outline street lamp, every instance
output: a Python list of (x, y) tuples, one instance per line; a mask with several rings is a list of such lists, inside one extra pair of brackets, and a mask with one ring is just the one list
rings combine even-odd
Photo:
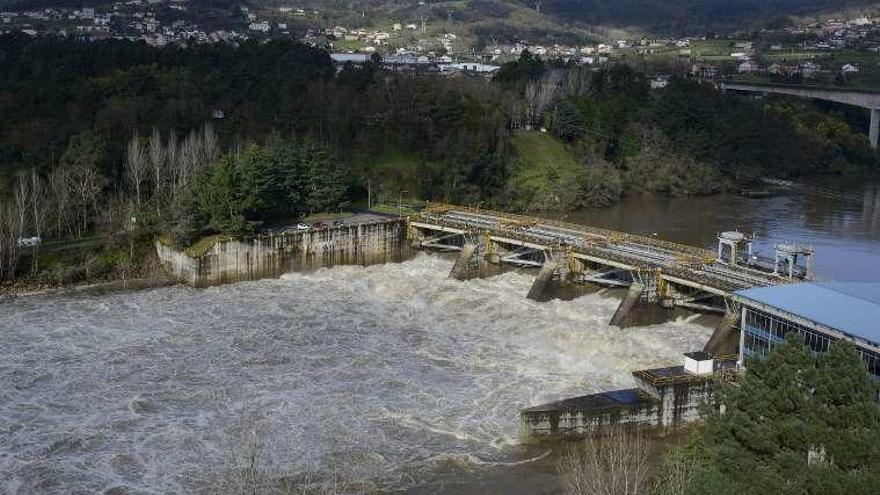
[(402, 218), (402, 195), (405, 194), (409, 194), (408, 190), (402, 188), (399, 192), (398, 202), (399, 218)]

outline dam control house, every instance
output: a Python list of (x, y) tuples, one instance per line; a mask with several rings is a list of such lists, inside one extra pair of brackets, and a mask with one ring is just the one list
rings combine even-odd
[(804, 343), (815, 352), (825, 352), (834, 341), (844, 339), (851, 341), (864, 359), (869, 372), (880, 379), (880, 283), (828, 283), (806, 282), (794, 284), (752, 288), (736, 292), (731, 299), (741, 306), (739, 364), (749, 357), (766, 355), (773, 346), (781, 342), (788, 333), (795, 332), (803, 336)]

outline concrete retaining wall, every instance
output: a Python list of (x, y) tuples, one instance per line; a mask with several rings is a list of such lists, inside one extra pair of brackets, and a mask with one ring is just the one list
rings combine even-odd
[(166, 245), (160, 240), (156, 241), (157, 254), (165, 270), (180, 281), (196, 287), (204, 287), (219, 284), (278, 277), (285, 273), (304, 271), (336, 265), (369, 265), (403, 261), (413, 254), (406, 241), (406, 220), (392, 220), (341, 226), (327, 229), (287, 233), (273, 233), (218, 241), (203, 254), (192, 256)]
[(596, 433), (602, 427), (613, 425), (659, 426), (662, 424), (663, 410), (660, 402), (637, 389), (628, 389), (572, 398), (523, 410), (520, 415), (520, 439), (522, 443), (531, 444), (562, 439), (574, 439), (588, 437)]
[[(672, 429), (700, 419), (701, 409), (705, 403), (712, 404), (714, 384), (712, 377), (687, 376), (677, 368), (650, 370), (633, 373), (639, 388), (607, 392), (567, 399), (522, 410), (520, 417), (520, 438), (523, 443), (536, 443), (546, 440), (586, 437), (596, 433), (599, 428), (614, 425), (633, 425), (656, 428), (661, 430)], [(669, 370), (679, 374), (675, 379), (657, 381), (646, 379), (645, 372)]]

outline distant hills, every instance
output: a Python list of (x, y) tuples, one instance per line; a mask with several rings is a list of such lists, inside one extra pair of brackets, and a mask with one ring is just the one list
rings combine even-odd
[(687, 31), (692, 32), (710, 29), (735, 28), (753, 24), (765, 24), (779, 17), (809, 14), (824, 11), (866, 6), (876, 4), (876, 0), (543, 0), (540, 7), (542, 12), (553, 17), (599, 25), (608, 25), (618, 27), (632, 26), (661, 31)]
[[(294, 0), (286, 4), (320, 9), (328, 14), (327, 19), (346, 20), (365, 12), (367, 17), (408, 18), (412, 20), (424, 18), (438, 20), (453, 19), (474, 26), (484, 26), (483, 30), (510, 29), (523, 34), (544, 30), (559, 38), (566, 37), (560, 26), (580, 25), (595, 28), (624, 29), (675, 35), (704, 34), (710, 31), (746, 30), (760, 28), (779, 18), (879, 5), (880, 0), (405, 0)], [(94, 6), (112, 3), (112, 0), (0, 0), (0, 9), (9, 7), (30, 8)], [(197, 0), (200, 8), (229, 9), (237, 5), (262, 6), (278, 6), (278, 0)], [(500, 38), (508, 38), (503, 31)], [(570, 33), (579, 37), (581, 32)]]

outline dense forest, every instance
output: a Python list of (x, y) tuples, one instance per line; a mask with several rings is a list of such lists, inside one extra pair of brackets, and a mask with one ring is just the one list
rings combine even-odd
[[(0, 253), (0, 279), (25, 271), (37, 277), (52, 267), (53, 260), (34, 255), (27, 264), (20, 259), (19, 237), (40, 236), (46, 241), (90, 238), (125, 239), (88, 273), (98, 273), (136, 251), (131, 246), (162, 232), (184, 245), (213, 232), (238, 233), (253, 231), (266, 221), (349, 207), (370, 195), (380, 202), (403, 195), (410, 200), (441, 200), (522, 210), (566, 210), (612, 203), (625, 194), (707, 194), (742, 186), (761, 176), (792, 176), (876, 169), (878, 161), (862, 130), (864, 116), (849, 118), (837, 108), (783, 99), (756, 100), (720, 94), (711, 87), (679, 77), (663, 90), (650, 91), (647, 76), (623, 64), (603, 71), (541, 60), (528, 54), (503, 68), (493, 81), (467, 76), (441, 77), (391, 73), (376, 62), (336, 69), (325, 51), (290, 41), (158, 48), (137, 42), (113, 41), (86, 43), (70, 40), (9, 35), (0, 37)], [(58, 279), (79, 277), (65, 272)]]
[(663, 32), (690, 33), (701, 30), (739, 28), (751, 21), (763, 26), (769, 19), (813, 13), (834, 8), (839, 9), (872, 5), (870, 0), (836, 0), (832, 2), (825, 0), (773, 0), (767, 1), (745, 0), (592, 0), (547, 0), (542, 3), (542, 11), (554, 16), (575, 21), (621, 26), (637, 26)]

